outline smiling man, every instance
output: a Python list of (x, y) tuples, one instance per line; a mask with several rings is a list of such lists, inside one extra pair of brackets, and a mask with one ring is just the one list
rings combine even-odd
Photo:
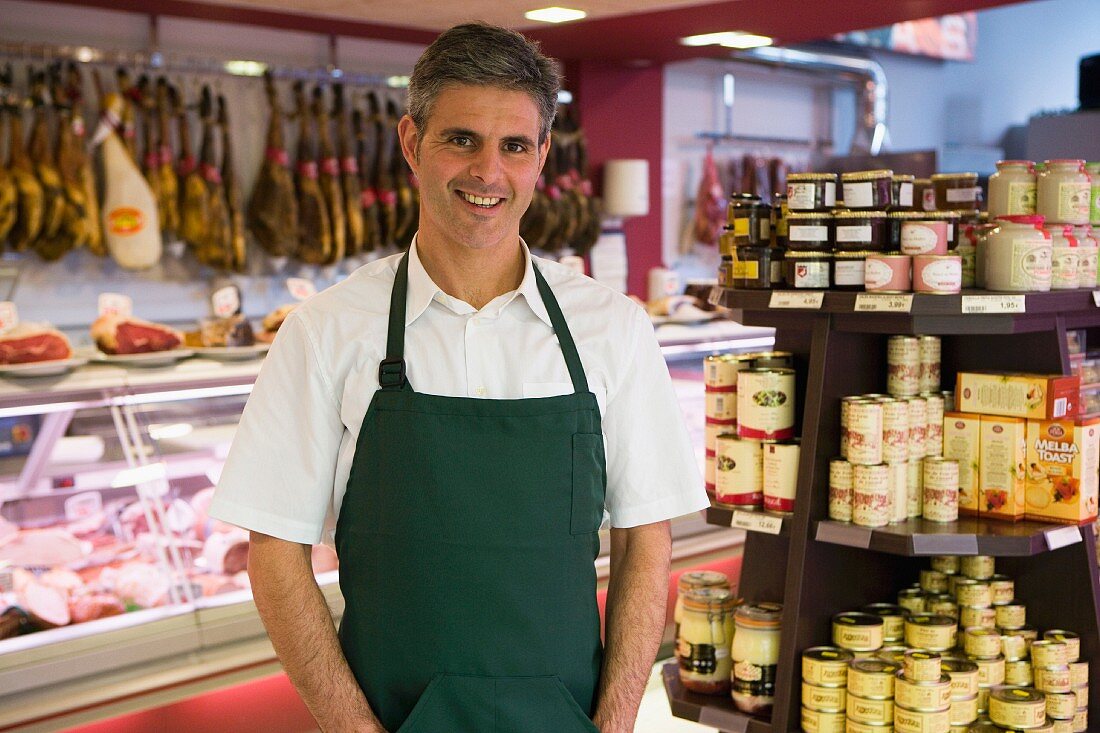
[[(408, 252), (361, 267), (350, 278), (307, 301), (288, 316), (256, 382), (219, 483), (210, 515), (252, 530), (249, 570), (256, 603), (281, 662), (324, 731), (434, 733), (628, 733), (664, 628), (670, 553), (669, 519), (707, 506), (675, 394), (646, 314), (628, 299), (562, 266), (532, 256), (518, 233), (548, 152), (560, 79), (551, 62), (518, 33), (473, 23), (446, 31), (423, 53), (410, 80), (408, 113), (398, 125), (404, 155), (420, 181), (420, 228)], [(337, 633), (311, 571), (310, 544), (329, 538), (334, 525), (345, 611)], [(605, 641), (601, 643), (594, 565), (605, 515), (610, 523), (611, 560)]]

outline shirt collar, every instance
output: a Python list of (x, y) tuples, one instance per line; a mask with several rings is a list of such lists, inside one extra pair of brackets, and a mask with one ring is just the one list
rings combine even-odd
[[(472, 306), (448, 295), (433, 281), (424, 268), (418, 254), (415, 234), (409, 252), (408, 281), (408, 290), (406, 302), (406, 326), (410, 325), (422, 315), (437, 296), (471, 313), (475, 312)], [(525, 264), (524, 275), (518, 288), (512, 292), (501, 307), (501, 311), (513, 302), (518, 295), (522, 295), (528, 306), (537, 317), (549, 326), (553, 327), (535, 279), (533, 258), (526, 243), (521, 239), (520, 241), (524, 256)]]

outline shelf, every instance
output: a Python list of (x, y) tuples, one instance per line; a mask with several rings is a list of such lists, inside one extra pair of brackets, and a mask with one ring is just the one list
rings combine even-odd
[(789, 536), (791, 516), (764, 511), (750, 511), (721, 506), (713, 505), (706, 510), (706, 521), (710, 524), (773, 535)]
[(815, 526), (815, 540), (822, 542), (904, 556), (960, 555), (1031, 556), (1080, 542), (1083, 538), (1077, 525), (1058, 525), (1028, 521), (1010, 522), (972, 518), (962, 518), (956, 523), (937, 523), (918, 518), (878, 528), (870, 528), (830, 520), (817, 522)]
[(729, 695), (713, 696), (693, 693), (685, 689), (680, 682), (677, 661), (666, 663), (662, 670), (663, 680), (671, 711), (674, 716), (692, 721), (730, 733), (770, 733), (772, 726), (768, 721), (752, 717), (738, 711)]

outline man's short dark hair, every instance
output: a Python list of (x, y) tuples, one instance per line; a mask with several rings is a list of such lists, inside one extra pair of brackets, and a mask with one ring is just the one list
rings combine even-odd
[(550, 131), (554, 119), (561, 78), (552, 60), (541, 53), (538, 44), (511, 30), (483, 23), (470, 23), (455, 26), (441, 34), (422, 54), (415, 65), (408, 87), (408, 111), (418, 131), (424, 131), (438, 95), (448, 87), (459, 85), (485, 86), (524, 92), (535, 102), (540, 114), (539, 143), (543, 142)]

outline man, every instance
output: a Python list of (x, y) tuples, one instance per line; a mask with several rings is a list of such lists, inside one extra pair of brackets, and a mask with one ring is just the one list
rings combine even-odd
[[(420, 181), (420, 226), (409, 252), (372, 263), (299, 307), (285, 322), (252, 392), (210, 513), (252, 531), (249, 570), (257, 607), (287, 673), (323, 730), (419, 733), (625, 733), (631, 730), (663, 629), (670, 548), (669, 519), (707, 505), (683, 422), (648, 318), (630, 300), (554, 263), (532, 257), (517, 233), (548, 151), (560, 77), (532, 43), (503, 28), (474, 24), (454, 27), (437, 38), (416, 64), (409, 86), (409, 113), (398, 124), (403, 153)], [(337, 634), (311, 571), (310, 544), (320, 541), (333, 518), (346, 609)], [(601, 648), (594, 565), (605, 507), (612, 527), (606, 646)]]

